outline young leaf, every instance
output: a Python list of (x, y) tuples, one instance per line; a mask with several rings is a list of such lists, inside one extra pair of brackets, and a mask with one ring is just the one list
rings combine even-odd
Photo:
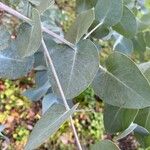
[(39, 48), (41, 44), (42, 37), (42, 33), (41, 26), (40, 17), (38, 11), (35, 9), (33, 9), (32, 18), (33, 22), (32, 20), (32, 28), (29, 24), (25, 23), (22, 23), (19, 29), (19, 31), (17, 39), (18, 50), (19, 50), (21, 56), (24, 57), (33, 55)]
[(134, 48), (134, 51), (137, 53), (143, 54), (146, 50), (146, 45), (144, 37), (144, 34), (141, 32), (137, 34), (132, 40)]
[(110, 133), (114, 133), (121, 132), (128, 128), (130, 125), (134, 120), (138, 112), (138, 110), (134, 109), (126, 109), (113, 106), (106, 104), (105, 103), (104, 116), (104, 124), (106, 132)]
[(31, 3), (35, 5), (37, 10), (41, 13), (42, 13), (47, 9), (53, 4), (54, 4), (54, 0), (29, 0)]
[[(49, 52), (52, 58), (57, 74), (63, 89), (65, 95), (67, 99), (71, 99), (78, 95), (88, 87), (93, 80), (98, 70), (99, 64), (99, 58), (98, 51), (96, 47), (91, 41), (87, 39), (88, 40), (83, 40), (78, 43), (76, 49), (72, 49), (69, 47), (65, 45), (56, 45), (56, 46), (49, 49)], [(53, 76), (51, 72), (50, 78), (53, 90), (57, 95), (60, 95), (57, 85)]]
[(121, 140), (120, 139), (124, 138), (131, 133), (136, 129), (138, 125), (134, 123), (132, 123), (126, 130), (121, 133), (116, 137), (113, 139), (117, 140)]
[(48, 75), (46, 70), (42, 70), (44, 71), (40, 71), (36, 72), (35, 77), (35, 82), (37, 87), (42, 87), (48, 80)]
[(67, 40), (71, 42), (76, 44), (77, 43), (78, 43), (82, 36), (87, 33), (87, 32), (89, 28), (92, 24), (95, 18), (94, 9), (89, 9), (91, 10), (88, 10), (79, 14), (74, 23), (69, 30), (65, 37), (66, 37)]
[(148, 80), (150, 83), (150, 62), (145, 62), (147, 63), (143, 63), (139, 65), (139, 69), (141, 70)]
[(58, 103), (57, 97), (53, 94), (48, 94), (46, 95), (45, 95), (42, 101), (42, 113), (44, 114), (54, 103)]
[(50, 87), (51, 86), (49, 82), (47, 81), (43, 86), (36, 88), (31, 88), (25, 91), (23, 94), (25, 96), (32, 101), (37, 101), (41, 99), (47, 92)]
[(107, 26), (112, 26), (116, 24), (121, 20), (123, 9), (123, 4), (122, 0), (98, 0), (98, 1), (95, 7), (95, 12), (96, 20), (100, 22), (102, 22)]
[(111, 54), (106, 61), (106, 66), (107, 70), (100, 68), (100, 69), (93, 83), (93, 87), (95, 92), (100, 98), (104, 100), (105, 103), (116, 106), (124, 108), (138, 109), (150, 106), (150, 86), (148, 82), (145, 77), (133, 61), (126, 56), (120, 53), (116, 52), (112, 54)]
[(116, 144), (109, 140), (104, 140), (102, 141), (101, 141), (93, 145), (91, 145), (90, 150), (120, 150), (118, 146)]
[(133, 51), (133, 45), (132, 40), (126, 38), (122, 36), (119, 36), (114, 45), (113, 49), (116, 51), (124, 53), (130, 55)]
[(144, 34), (145, 38), (146, 46), (150, 48), (150, 31), (145, 32), (145, 36)]
[(29, 57), (21, 58), (20, 57), (18, 54), (18, 52), (16, 46), (14, 42), (11, 42), (9, 47), (6, 49), (2, 51), (0, 51), (0, 78), (16, 79), (21, 77), (27, 75), (28, 72), (32, 69), (33, 65), (33, 57)]
[(137, 24), (136, 19), (133, 13), (125, 6), (124, 5), (123, 11), (123, 15), (121, 20), (118, 24), (113, 27), (113, 29), (127, 38), (133, 38), (135, 35), (137, 31)]
[(32, 131), (28, 141), (25, 147), (25, 150), (31, 150), (35, 149), (39, 146), (49, 137), (56, 132), (59, 128), (65, 121), (69, 119), (69, 118), (75, 111), (77, 107), (77, 105), (74, 106), (74, 107), (67, 111), (66, 110), (64, 106), (59, 104), (54, 104), (54, 105), (50, 107), (42, 117), (37, 123)]
[[(138, 114), (134, 122), (148, 130), (150, 133), (150, 107), (142, 109), (141, 109)], [(146, 148), (150, 146), (150, 135), (146, 136), (144, 136), (138, 133), (137, 135), (136, 133), (136, 136), (139, 141), (142, 145), (142, 146)]]
[(5, 26), (1, 25), (0, 26), (0, 50), (3, 50), (7, 48), (8, 46), (9, 48), (10, 39), (10, 35), (8, 31)]
[[(95, 38), (100, 39), (107, 36), (109, 34), (110, 30), (106, 27), (104, 26), (106, 25), (103, 25), (101, 26), (94, 31), (91, 35), (91, 36)], [(89, 29), (89, 32), (91, 30), (99, 24), (99, 23), (100, 22), (95, 20)]]
[(77, 9), (76, 7), (77, 13), (80, 13), (84, 11), (92, 8), (96, 5), (97, 1), (98, 0), (76, 0), (76, 5)]

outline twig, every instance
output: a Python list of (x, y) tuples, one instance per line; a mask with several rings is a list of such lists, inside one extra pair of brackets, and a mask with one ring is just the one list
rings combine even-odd
[[(50, 65), (56, 81), (59, 89), (65, 106), (67, 110), (70, 110), (69, 106), (66, 99), (63, 91), (59, 80), (54, 66), (52, 60), (50, 56), (47, 48), (45, 44), (44, 40), (42, 40), (42, 44), (44, 49), (44, 51), (46, 58), (48, 61)], [(4, 10), (9, 13), (26, 22), (30, 24), (32, 23), (32, 20), (25, 16), (21, 14), (15, 10), (0, 2), (0, 9)], [(66, 40), (62, 37), (51, 31), (44, 27), (42, 27), (42, 30), (50, 35), (55, 38), (66, 44), (71, 47), (74, 48), (74, 45), (68, 41)], [(70, 120), (71, 126), (73, 130), (75, 137), (77, 145), (79, 150), (82, 150), (82, 148), (76, 131), (75, 126), (74, 126), (72, 117), (70, 115)]]
[[(11, 14), (24, 21), (30, 24), (32, 23), (32, 20), (29, 18), (25, 16), (13, 9), (6, 5), (1, 2), (0, 3), (0, 9), (5, 11)], [(75, 45), (71, 43), (65, 39), (61, 36), (60, 36), (46, 28), (42, 26), (42, 30), (47, 33), (51, 36), (55, 38), (64, 43), (70, 47), (74, 49)]]
[[(55, 69), (53, 62), (47, 48), (45, 43), (43, 39), (42, 42), (42, 43), (44, 50), (45, 55), (47, 60), (50, 65), (52, 72), (54, 76), (59, 90), (65, 106), (67, 110), (70, 110), (69, 106), (66, 99), (61, 85)], [(77, 133), (75, 127), (73, 123), (73, 120), (71, 116), (70, 115), (70, 120), (71, 126), (73, 130), (75, 137), (77, 145), (79, 150), (83, 150), (82, 149)]]

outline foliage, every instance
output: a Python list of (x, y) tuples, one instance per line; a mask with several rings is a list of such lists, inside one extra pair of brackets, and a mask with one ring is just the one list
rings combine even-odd
[[(74, 127), (71, 115), (78, 111), (76, 106), (70, 106), (73, 98), (77, 96), (91, 85), (98, 96), (102, 99), (106, 106), (104, 118), (105, 122), (104, 125), (107, 132), (113, 133), (114, 137), (113, 140), (116, 142), (134, 131), (137, 138), (141, 142), (143, 147), (148, 148), (150, 141), (149, 134), (150, 130), (148, 125), (150, 120), (149, 117), (150, 97), (150, 80), (149, 82), (150, 70), (149, 63), (141, 64), (144, 60), (144, 55), (149, 49), (149, 16), (150, 12), (148, 2), (143, 3), (139, 1), (113, 0), (83, 1), (77, 0), (77, 10), (78, 14), (75, 21), (66, 34), (62, 32), (61, 27), (56, 24), (55, 19), (49, 21), (49, 16), (55, 7), (51, 5), (54, 1), (37, 1), (32, 0), (28, 1), (21, 1), (24, 7), (17, 7), (20, 3), (13, 5), (17, 11), (11, 9), (0, 2), (0, 9), (4, 10), (14, 15), (27, 23), (19, 21), (15, 28), (16, 32), (15, 38), (12, 38), (10, 31), (4, 18), (4, 24), (0, 26), (1, 33), (0, 36), (2, 40), (0, 44), (0, 78), (16, 79), (27, 75), (32, 69), (35, 73), (36, 79), (36, 87), (25, 92), (26, 96), (35, 101), (43, 98), (43, 103), (47, 103), (45, 99), (49, 100), (47, 111), (43, 106), (43, 112), (45, 112), (35, 126), (30, 136), (25, 149), (29, 150), (37, 148), (41, 144), (50, 136), (57, 131), (62, 124), (70, 118), (73, 130)], [(100, 55), (99, 47), (103, 41), (107, 41), (111, 43), (114, 48), (110, 48), (111, 53), (104, 61), (104, 65), (100, 64), (99, 53)], [(111, 141), (102, 141), (97, 144), (107, 149), (110, 145), (114, 145), (114, 149), (118, 149)], [(110, 117), (108, 111), (113, 114), (114, 119), (112, 122), (116, 123), (117, 129), (111, 126), (106, 119)], [(139, 65), (134, 62), (134, 55), (139, 55)], [(80, 150), (80, 144), (76, 135), (77, 144)], [(147, 114), (142, 117), (140, 121), (142, 113)], [(129, 110), (134, 113), (130, 114)], [(110, 104), (110, 108), (106, 107)], [(120, 120), (117, 122), (114, 120)]]

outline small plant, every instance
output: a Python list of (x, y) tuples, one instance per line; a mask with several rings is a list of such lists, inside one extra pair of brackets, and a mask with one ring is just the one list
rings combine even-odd
[[(149, 114), (150, 110), (150, 62), (144, 62), (144, 56), (146, 52), (150, 47), (150, 24), (147, 19), (150, 15), (150, 10), (148, 2), (129, 0), (76, 0), (77, 7), (76, 8), (77, 16), (73, 24), (65, 35), (53, 17), (54, 0), (31, 0), (25, 1), (21, 0), (14, 4), (0, 2), (0, 9), (8, 13), (1, 18), (4, 22), (0, 27), (0, 78), (14, 80), (27, 75), (32, 69), (35, 73), (35, 82), (36, 86), (25, 91), (23, 95), (34, 101), (42, 100), (42, 116), (33, 129), (24, 150), (31, 150), (37, 148), (47, 139), (59, 129), (61, 125), (69, 119), (74, 135), (78, 149), (82, 150), (82, 145), (79, 140), (72, 116), (77, 110), (78, 104), (72, 106), (72, 99), (81, 93), (91, 85), (91, 86), (98, 97), (103, 100), (105, 106), (104, 117), (104, 125), (106, 132), (113, 135), (112, 141), (108, 140), (101, 141), (91, 146), (91, 150), (104, 149), (118, 150), (117, 141), (125, 137), (134, 131), (135, 135), (144, 148), (150, 146), (150, 130), (149, 126), (150, 122)], [(100, 64), (100, 43), (105, 43), (106, 40), (112, 44), (108, 58), (104, 57), (105, 65)], [(92, 129), (99, 124), (95, 113), (92, 123)], [(11, 30), (10, 29), (12, 19), (10, 15), (17, 17), (17, 21)], [(134, 62), (135, 54), (139, 59), (139, 65)], [(21, 137), (27, 134), (24, 130), (20, 135)], [(11, 90), (7, 93), (11, 96)]]

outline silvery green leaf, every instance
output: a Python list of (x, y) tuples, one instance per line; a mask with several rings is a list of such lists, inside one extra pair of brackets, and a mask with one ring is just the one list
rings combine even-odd
[(126, 54), (129, 55), (133, 52), (133, 45), (132, 40), (126, 38), (122, 36), (119, 36), (119, 37), (116, 41), (113, 48), (115, 51), (121, 52)]
[(102, 23), (106, 26), (112, 26), (118, 23), (121, 19), (123, 11), (123, 4), (122, 0), (98, 0), (98, 1), (95, 7), (95, 12), (96, 20), (100, 22), (101, 23)]
[(139, 65), (139, 68), (144, 74), (150, 83), (150, 62), (145, 62), (147, 63), (143, 63)]
[(134, 120), (138, 112), (138, 109), (126, 109), (121, 107), (117, 107), (106, 104), (105, 103), (104, 114), (104, 124), (106, 132), (110, 133), (114, 133), (121, 132), (128, 128), (130, 125)]
[(116, 135), (118, 136), (113, 139), (118, 140), (119, 140), (123, 138), (124, 138), (131, 133), (136, 129), (138, 125), (134, 123), (132, 123), (127, 129), (118, 135)]
[(115, 52), (110, 55), (106, 61), (106, 69), (100, 67), (100, 69), (93, 83), (93, 87), (96, 94), (106, 103), (114, 106), (123, 107), (121, 108), (139, 109), (144, 108), (150, 106), (150, 85), (149, 83), (143, 74), (132, 60), (125, 55), (117, 52)]
[(90, 10), (85, 11), (78, 15), (74, 23), (69, 30), (66, 35), (65, 38), (69, 41), (73, 43), (78, 43), (82, 36), (87, 33), (87, 32), (89, 28), (92, 24), (95, 18), (94, 9), (90, 9)]
[(37, 87), (40, 87), (44, 85), (48, 80), (48, 75), (46, 70), (42, 70), (44, 71), (37, 71), (35, 75), (35, 83)]
[(38, 11), (35, 9), (33, 9), (32, 16), (32, 26), (26, 23), (22, 23), (19, 28), (17, 42), (18, 49), (21, 57), (25, 57), (33, 55), (39, 48), (41, 44), (42, 36), (42, 32), (40, 18)]
[(69, 110), (67, 112), (64, 106), (59, 104), (54, 104), (47, 110), (41, 118), (36, 124), (32, 131), (27, 143), (25, 147), (25, 150), (32, 150), (37, 148), (38, 147), (46, 140), (58, 130), (62, 124), (68, 120), (70, 116), (74, 113), (78, 105), (76, 105)]
[(149, 131), (145, 128), (139, 125), (134, 129), (134, 132), (139, 134), (143, 136), (147, 136), (150, 135)]
[(145, 36), (144, 34), (145, 38), (146, 46), (150, 48), (150, 31), (145, 32)]
[(54, 4), (54, 0), (29, 0), (31, 3), (35, 5), (37, 10), (41, 13), (42, 13), (52, 5)]
[(11, 46), (6, 49), (2, 51), (0, 51), (0, 78), (16, 79), (24, 76), (27, 75), (28, 72), (31, 71), (31, 70), (33, 66), (33, 61), (34, 61), (33, 57), (29, 57), (21, 58), (19, 54), (18, 56), (18, 50), (17, 50), (15, 42), (12, 41), (10, 44), (10, 45)]
[(10, 35), (8, 31), (5, 26), (1, 25), (0, 26), (0, 50), (3, 50), (7, 48), (8, 46), (9, 48), (10, 39)]
[[(77, 45), (75, 49), (73, 49), (65, 45), (57, 45), (49, 49), (49, 54), (50, 54), (54, 64), (58, 77), (62, 86), (62, 88), (67, 99), (71, 99), (78, 95), (82, 92), (90, 85), (94, 78), (98, 70), (99, 64), (99, 57), (97, 47), (89, 40), (81, 40)], [(60, 93), (55, 80), (51, 72), (50, 78), (52, 87), (52, 88), (55, 94), (59, 95), (60, 97)]]
[(144, 34), (141, 32), (137, 34), (132, 40), (134, 48), (134, 51), (137, 53), (143, 54), (146, 50), (146, 45), (144, 37)]
[(57, 97), (53, 94), (51, 93), (46, 95), (45, 95), (42, 101), (42, 113), (44, 114), (54, 103), (58, 103)]
[(95, 7), (95, 6), (97, 2), (97, 0), (76, 0), (76, 7), (77, 13), (80, 13), (86, 10), (88, 10), (94, 7)]
[(43, 86), (36, 88), (32, 88), (27, 90), (22, 94), (32, 101), (37, 101), (41, 99), (47, 92), (48, 90), (51, 86), (49, 82), (47, 81)]
[(35, 61), (34, 62), (34, 70), (36, 70), (41, 71), (46, 70), (46, 63), (44, 55), (44, 53), (40, 51), (39, 51), (35, 53), (34, 56)]
[(136, 19), (133, 13), (125, 6), (124, 5), (123, 11), (123, 15), (119, 23), (114, 26), (113, 29), (127, 38), (133, 38), (135, 35), (137, 31), (137, 24)]

